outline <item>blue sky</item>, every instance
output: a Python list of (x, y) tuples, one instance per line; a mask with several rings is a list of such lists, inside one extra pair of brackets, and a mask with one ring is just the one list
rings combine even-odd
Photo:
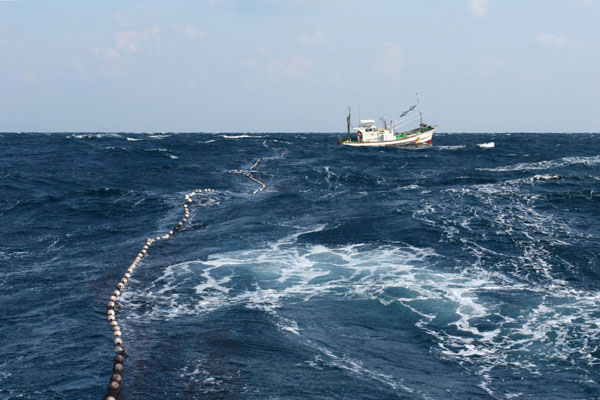
[(68, 1), (0, 0), (0, 131), (121, 131), (254, 132), (345, 132), (346, 107), (352, 106), (354, 123), (360, 118), (396, 117), (414, 103), (417, 91), (428, 122), (438, 124), (441, 132), (600, 132), (600, 0), (435, 0), (409, 1), (306, 0), (90, 1)]

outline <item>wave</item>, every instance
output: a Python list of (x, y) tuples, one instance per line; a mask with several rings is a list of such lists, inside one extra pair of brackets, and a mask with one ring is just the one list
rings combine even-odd
[[(144, 379), (169, 381), (168, 395), (239, 397), (318, 397), (325, 387), (330, 395), (381, 398), (443, 398), (458, 385), (474, 397), (508, 397), (522, 391), (524, 397), (590, 397), (599, 392), (600, 307), (597, 245), (600, 233), (594, 219), (599, 198), (598, 157), (587, 137), (573, 142), (562, 137), (541, 147), (529, 139), (481, 151), (475, 144), (497, 139), (485, 135), (442, 143), (466, 145), (416, 153), (367, 151), (354, 154), (290, 134), (269, 134), (258, 140), (226, 140), (217, 135), (182, 133), (151, 145), (146, 134), (121, 133), (144, 141), (143, 146), (124, 139), (64, 138), (72, 133), (19, 136), (5, 133), (5, 164), (0, 183), (5, 194), (0, 211), (7, 223), (0, 258), (7, 272), (0, 276), (0, 287), (22, 297), (5, 315), (17, 329), (43, 325), (48, 337), (63, 337), (71, 329), (82, 349), (92, 349), (79, 369), (72, 397), (94, 397), (98, 387), (97, 360), (105, 359), (112, 346), (94, 344), (112, 333), (72, 327), (102, 315), (104, 305), (96, 301), (91, 314), (76, 304), (90, 303), (87, 291), (64, 291), (72, 318), (49, 325), (44, 310), (52, 281), (67, 288), (83, 284), (92, 292), (103, 292), (146, 236), (153, 237), (181, 217), (181, 199), (186, 186), (219, 187), (230, 191), (210, 192), (193, 203), (194, 210), (210, 205), (204, 212), (193, 212), (185, 228), (171, 241), (158, 242), (131, 279), (118, 306), (130, 361), (126, 366), (129, 383)], [(62, 358), (43, 348), (24, 361), (19, 375), (0, 362), (0, 385), (31, 395), (36, 388), (57, 392), (79, 353), (57, 343)], [(243, 180), (226, 173), (233, 168), (252, 168), (273, 189), (252, 199)], [(5, 346), (4, 359), (32, 344), (31, 338), (16, 336)], [(39, 358), (60, 360), (66, 367), (35, 371)], [(474, 167), (499, 167), (515, 172), (477, 172)], [(148, 388), (129, 386), (129, 396), (144, 396)], [(29, 387), (26, 371), (38, 373), (40, 383)], [(282, 389), (280, 371), (288, 368), (289, 386)], [(293, 142), (284, 159), (280, 155), (286, 140)], [(444, 377), (430, 385), (432, 372)], [(123, 175), (138, 170), (135, 181)], [(15, 375), (3, 381), (3, 370)], [(482, 155), (495, 153), (495, 161)]]
[(600, 164), (600, 155), (584, 157), (581, 156), (577, 157), (566, 157), (555, 160), (551, 160), (528, 163), (520, 163), (512, 165), (489, 168), (477, 168), (477, 170), (486, 171), (508, 172), (526, 170), (540, 170), (563, 167), (572, 165), (581, 164), (588, 166), (595, 166)]
[(403, 190), (411, 190), (422, 189), (422, 186), (420, 186), (417, 184), (410, 184), (412, 185), (403, 186), (398, 188), (398, 189)]
[[(378, 302), (385, 306), (398, 304), (418, 318), (416, 326), (436, 341), (435, 348), (442, 358), (472, 367), (482, 378), (482, 386), (493, 392), (491, 369), (509, 364), (516, 370), (536, 375), (547, 363), (574, 358), (591, 365), (599, 364), (598, 354), (592, 355), (584, 347), (600, 340), (600, 301), (596, 293), (571, 288), (560, 280), (551, 279), (542, 283), (517, 277), (497, 271), (489, 271), (477, 265), (461, 270), (449, 271), (435, 267), (444, 260), (430, 248), (378, 246), (358, 244), (339, 247), (313, 246), (297, 246), (297, 235), (261, 248), (214, 254), (206, 260), (191, 261), (167, 266), (160, 277), (147, 284), (136, 282), (137, 290), (124, 294), (124, 309), (132, 311), (128, 318), (162, 321), (238, 307), (266, 312), (277, 319), (279, 329), (299, 337), (303, 335), (306, 323), (285, 312), (287, 304), (299, 302), (305, 304), (324, 298), (360, 299)], [(329, 357), (330, 362), (352, 369), (352, 362)], [(531, 253), (538, 263), (544, 263), (544, 254)], [(132, 304), (141, 302), (149, 306), (137, 310)]]
[(436, 144), (435, 149), (440, 150), (458, 150), (466, 148), (466, 145), (445, 145), (447, 146), (441, 145), (437, 145)]
[(120, 135), (115, 133), (95, 133), (93, 134), (75, 134), (67, 136), (66, 138), (71, 139), (94, 139), (113, 138), (122, 138), (124, 137)]
[(223, 138), (228, 139), (232, 139), (249, 138), (261, 138), (264, 136), (249, 135), (243, 134), (241, 135), (222, 135)]

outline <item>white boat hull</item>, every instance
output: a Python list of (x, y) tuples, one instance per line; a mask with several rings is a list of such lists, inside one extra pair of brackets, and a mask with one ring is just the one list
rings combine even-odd
[(436, 128), (435, 126), (434, 128), (423, 132), (398, 139), (390, 140), (380, 140), (358, 141), (342, 141), (341, 144), (349, 146), (360, 147), (371, 147), (394, 146), (415, 146), (431, 144), (432, 137), (435, 132)]

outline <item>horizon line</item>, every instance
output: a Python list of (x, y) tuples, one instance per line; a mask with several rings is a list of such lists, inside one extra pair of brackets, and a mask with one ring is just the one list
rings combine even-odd
[[(70, 130), (68, 131), (0, 131), (0, 134), (29, 134), (33, 133), (48, 134), (81, 134), (104, 133), (147, 134), (211, 134), (215, 135), (222, 134), (332, 134), (347, 135), (347, 133), (339, 131), (289, 131), (133, 131), (117, 130), (113, 131), (91, 130)], [(567, 132), (553, 131), (449, 131), (445, 132), (441, 131), (436, 134), (600, 134), (600, 131), (571, 131)]]

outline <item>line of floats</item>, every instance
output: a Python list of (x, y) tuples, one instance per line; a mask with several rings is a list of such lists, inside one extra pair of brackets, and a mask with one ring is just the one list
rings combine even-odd
[[(146, 257), (150, 248), (155, 242), (168, 239), (181, 229), (190, 217), (189, 204), (193, 202), (193, 197), (201, 193), (210, 192), (214, 192), (214, 189), (197, 189), (185, 195), (184, 212), (184, 217), (166, 234), (152, 238), (147, 238), (144, 245), (131, 264), (122, 278), (117, 285), (117, 289), (113, 292), (107, 304), (107, 319), (113, 330), (115, 350), (114, 363), (107, 394), (104, 400), (117, 400), (122, 386), (124, 366), (124, 363), (127, 356), (121, 330), (115, 310), (118, 299), (122, 294), (134, 271), (140, 264), (144, 257)], [(259, 158), (248, 171), (240, 170), (231, 170), (230, 173), (236, 173), (241, 174), (260, 185), (258, 189), (254, 190), (253, 194), (263, 191), (266, 187), (264, 183), (250, 174), (263, 158)], [(287, 152), (287, 148), (282, 155)]]

